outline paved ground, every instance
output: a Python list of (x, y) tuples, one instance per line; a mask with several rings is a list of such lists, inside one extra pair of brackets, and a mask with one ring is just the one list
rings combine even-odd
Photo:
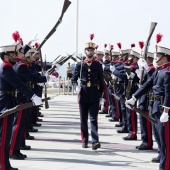
[(81, 145), (79, 117), (79, 111), (76, 96), (66, 96), (61, 95), (49, 102), (51, 108), (47, 110), (43, 108), (42, 112), (44, 115), (42, 126), (38, 128), (39, 132), (30, 134), (35, 136), (35, 140), (29, 141), (28, 139), (27, 144), (33, 148), (29, 151), (22, 151), (22, 153), (27, 154), (27, 159), (23, 161), (11, 160), (12, 167), (17, 167), (21, 170), (92, 170), (96, 169), (101, 170), (158, 170), (158, 164), (154, 164), (150, 162), (151, 158), (156, 157), (157, 155), (156, 144), (154, 143), (154, 151), (136, 151), (135, 146), (140, 144), (140, 133), (138, 136), (138, 141), (123, 141), (122, 137), (126, 135), (116, 133), (115, 123), (108, 122), (107, 118), (105, 118), (105, 115), (99, 115), (99, 128), (100, 140), (102, 147), (96, 151), (92, 151), (91, 146), (87, 149), (83, 149)]

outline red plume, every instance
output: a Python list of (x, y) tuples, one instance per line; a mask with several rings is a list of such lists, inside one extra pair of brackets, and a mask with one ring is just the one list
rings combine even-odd
[(108, 47), (107, 46), (107, 44), (104, 44), (104, 48)]
[(20, 36), (18, 31), (17, 31), (12, 34), (12, 38), (13, 38), (16, 43), (18, 39), (19, 41)]
[(159, 43), (162, 39), (163, 35), (159, 33), (159, 34), (156, 35), (156, 42)]
[(142, 50), (144, 46), (144, 42), (143, 41), (139, 41), (139, 46)]
[(134, 42), (132, 45), (131, 43), (131, 48), (135, 47), (135, 46)]
[(35, 46), (37, 49), (39, 46), (39, 45), (36, 41)]
[(19, 38), (19, 42), (20, 40), (22, 47), (23, 45), (23, 39), (21, 38)]
[(97, 50), (99, 46), (97, 44), (95, 47), (96, 51)]
[(94, 33), (92, 34), (90, 34), (90, 40), (92, 41), (94, 37)]
[(110, 50), (113, 50), (114, 46), (115, 45), (110, 45)]
[(122, 46), (120, 42), (118, 43), (117, 44), (119, 49), (121, 49)]

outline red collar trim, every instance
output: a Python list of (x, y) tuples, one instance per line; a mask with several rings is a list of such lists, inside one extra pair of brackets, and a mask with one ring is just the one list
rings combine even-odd
[(15, 60), (18, 62), (23, 60), (19, 58), (15, 58)]
[(13, 68), (13, 65), (9, 62), (5, 62), (4, 60), (3, 64), (6, 65), (6, 64), (12, 66)]
[(84, 61), (87, 63), (91, 63), (95, 61), (94, 59), (92, 60), (85, 59)]
[(166, 63), (161, 66), (157, 68), (160, 69), (160, 70), (166, 68), (170, 66), (170, 62)]

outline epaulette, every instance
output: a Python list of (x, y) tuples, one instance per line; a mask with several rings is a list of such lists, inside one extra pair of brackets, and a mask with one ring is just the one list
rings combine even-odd
[(13, 68), (12, 64), (10, 63), (3, 62), (3, 65), (2, 69), (6, 68), (4, 67), (9, 67)]

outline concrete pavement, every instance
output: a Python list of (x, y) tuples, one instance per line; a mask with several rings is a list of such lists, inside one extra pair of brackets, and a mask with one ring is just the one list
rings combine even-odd
[(138, 134), (138, 141), (125, 141), (121, 139), (127, 134), (117, 134), (116, 131), (119, 128), (115, 128), (115, 123), (111, 122), (108, 122), (108, 118), (105, 118), (105, 115), (99, 115), (99, 131), (101, 146), (102, 147), (94, 152), (91, 148), (91, 143), (89, 143), (89, 148), (85, 149), (81, 148), (80, 126), (79, 119), (79, 110), (77, 102), (77, 97), (75, 96), (60, 95), (54, 99), (49, 102), (50, 108), (46, 110), (47, 109), (42, 108), (42, 112), (44, 115), (42, 126), (37, 128), (40, 130), (36, 133), (29, 133), (34, 136), (35, 136), (35, 140), (27, 140), (27, 145), (29, 145), (33, 148), (29, 151), (22, 151), (22, 153), (26, 154), (28, 158), (24, 160), (11, 160), (12, 166), (20, 169), (18, 170), (98, 170), (157, 170), (160, 164), (151, 163), (151, 159), (157, 156), (157, 146), (154, 142), (154, 150), (150, 151), (139, 151), (134, 148), (141, 143), (140, 134)]

